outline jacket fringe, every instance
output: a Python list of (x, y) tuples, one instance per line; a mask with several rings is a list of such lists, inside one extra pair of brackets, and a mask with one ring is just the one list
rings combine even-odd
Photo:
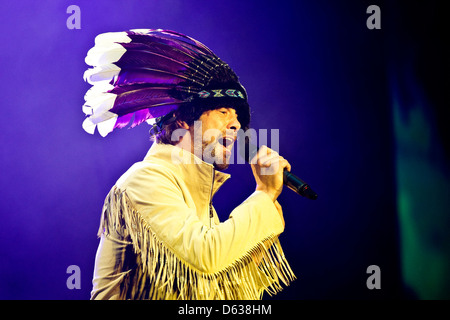
[(114, 187), (108, 195), (105, 201), (98, 235), (116, 233), (123, 235), (130, 239), (133, 245), (136, 256), (136, 267), (128, 273), (121, 286), (121, 299), (182, 300), (254, 300), (261, 299), (264, 292), (273, 295), (282, 290), (282, 283), (287, 285), (296, 278), (285, 257), (277, 236), (273, 235), (260, 242), (235, 262), (222, 270), (211, 273), (204, 273), (185, 261), (158, 239), (152, 228), (135, 208), (125, 192)]

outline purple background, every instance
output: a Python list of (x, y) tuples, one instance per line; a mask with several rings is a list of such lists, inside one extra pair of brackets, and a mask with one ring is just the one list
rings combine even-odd
[[(137, 28), (165, 28), (187, 34), (204, 43), (235, 70), (248, 92), (253, 112), (253, 127), (280, 130), (280, 153), (292, 163), (294, 173), (310, 183), (320, 196), (317, 201), (309, 201), (286, 189), (279, 198), (285, 212), (286, 229), (280, 238), (287, 257), (299, 279), (273, 299), (366, 299), (416, 297), (402, 282), (396, 194), (394, 155), (395, 146), (388, 74), (389, 63), (403, 32), (397, 15), (408, 15), (404, 7), (377, 1), (175, 1), (9, 1), (2, 4), (0, 21), (2, 98), (0, 111), (2, 116), (0, 165), (1, 223), (0, 299), (89, 299), (95, 252), (99, 243), (96, 235), (103, 201), (111, 186), (130, 165), (142, 159), (150, 146), (146, 123), (132, 130), (122, 129), (102, 139), (97, 132), (93, 137), (82, 130), (84, 94), (90, 86), (81, 79), (85, 68), (84, 58), (99, 33)], [(235, 165), (229, 171), (233, 177), (216, 196), (214, 203), (222, 219), (253, 191), (254, 183), (249, 166)], [(371, 3), (380, 5), (382, 12), (382, 30), (368, 30), (366, 9)], [(367, 290), (367, 267), (374, 264), (380, 266), (382, 273), (382, 290)], [(81, 8), (81, 30), (68, 30), (66, 8), (73, 3)], [(81, 270), (81, 290), (69, 290), (66, 286), (68, 265), (78, 265)]]

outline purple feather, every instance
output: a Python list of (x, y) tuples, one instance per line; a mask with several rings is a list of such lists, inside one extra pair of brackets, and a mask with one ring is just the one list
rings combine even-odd
[[(200, 57), (193, 59), (187, 56), (179, 57), (177, 52), (173, 55), (166, 56), (163, 51), (156, 47), (145, 46), (143, 45), (130, 47), (130, 44), (122, 44), (127, 50), (119, 60), (114, 63), (122, 69), (126, 69), (131, 68), (161, 70), (174, 75), (181, 74), (192, 76), (201, 81), (208, 76), (209, 70), (213, 65), (208, 65), (208, 63), (201, 63), (207, 59)], [(181, 57), (185, 60), (180, 60)]]
[(133, 113), (129, 113), (118, 117), (114, 126), (114, 129), (119, 128), (123, 128), (127, 126), (131, 120), (133, 116)]
[(197, 41), (191, 38), (175, 32), (166, 30), (162, 31), (152, 30), (146, 34), (142, 34), (133, 32), (128, 32), (128, 37), (132, 39), (132, 42), (142, 43), (146, 44), (154, 42), (158, 42), (188, 53), (193, 54), (198, 54), (215, 55), (212, 51), (204, 45)]
[(122, 70), (116, 78), (113, 85), (125, 85), (130, 84), (143, 83), (165, 85), (171, 86), (172, 85), (176, 85), (184, 81), (189, 78), (182, 75), (172, 74), (164, 71), (158, 70), (152, 70), (141, 69), (137, 70)]
[(146, 50), (151, 51), (160, 55), (169, 57), (177, 61), (183, 62), (187, 63), (194, 59), (196, 55), (189, 51), (181, 50), (172, 46), (170, 46), (164, 43), (152, 41), (147, 41), (143, 43), (139, 42), (124, 43), (120, 43), (123, 47), (127, 49), (127, 51), (136, 50)]
[[(151, 47), (156, 47), (163, 51), (169, 49), (170, 50), (164, 54), (176, 54), (172, 57), (178, 60), (185, 61), (186, 57), (183, 58), (175, 53), (182, 54), (183, 53), (191, 58), (193, 63), (198, 62), (196, 65), (201, 68), (206, 64), (210, 64), (210, 67), (203, 70), (206, 70), (217, 65), (217, 62), (221, 63), (220, 59), (207, 47), (205, 45), (194, 39), (176, 32), (166, 30), (162, 31), (153, 30), (148, 33), (144, 34), (129, 32), (128, 35), (132, 40), (133, 45), (142, 44)], [(121, 43), (121, 45), (127, 45)]]
[(186, 44), (189, 49), (194, 51), (198, 50), (207, 55), (215, 56), (215, 54), (206, 46), (202, 43), (188, 36), (174, 31), (168, 30), (163, 30), (165, 31), (160, 32), (166, 36), (170, 36), (172, 39), (183, 42)]
[(150, 51), (140, 51), (131, 50), (124, 53), (123, 55), (118, 61), (114, 63), (122, 69), (133, 68), (141, 68), (161, 70), (167, 71), (174, 74), (183, 73), (187, 69), (187, 65), (182, 62), (175, 61), (172, 59), (154, 53)]
[[(114, 129), (119, 128), (123, 128), (130, 124), (131, 120), (133, 120), (130, 129), (140, 124), (149, 119), (155, 118), (164, 115), (173, 110), (179, 105), (174, 104), (172, 105), (168, 105), (156, 107), (149, 109), (143, 109), (136, 112), (123, 115), (118, 117), (115, 124)], [(134, 120), (133, 118), (134, 115)]]
[(147, 108), (155, 108), (161, 106), (172, 104), (176, 104), (183, 101), (176, 99), (172, 97), (168, 94), (168, 88), (153, 87), (148, 87), (146, 88), (142, 88), (129, 91), (118, 94), (113, 107), (110, 111), (120, 116), (129, 113), (133, 113), (139, 110)]

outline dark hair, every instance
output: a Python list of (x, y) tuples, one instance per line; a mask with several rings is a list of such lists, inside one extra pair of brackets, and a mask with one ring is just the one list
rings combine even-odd
[[(175, 130), (180, 128), (177, 120), (183, 121), (190, 126), (194, 125), (194, 121), (198, 120), (205, 111), (222, 108), (222, 107), (235, 109), (242, 129), (246, 131), (249, 127), (250, 121), (250, 109), (246, 99), (241, 101), (237, 100), (226, 104), (218, 101), (214, 103), (206, 99), (199, 101), (199, 99), (194, 99), (190, 102), (182, 104), (174, 111), (167, 115), (167, 118), (162, 125), (159, 131), (155, 133), (151, 131), (151, 139), (154, 139), (158, 143), (170, 144), (174, 145), (179, 141), (172, 141), (172, 134)], [(212, 76), (205, 87), (212, 86), (223, 86), (229, 83), (239, 84), (238, 77), (228, 65), (224, 64), (215, 68)], [(185, 93), (174, 91), (173, 96), (181, 100), (183, 100), (187, 98)]]
[(165, 116), (165, 123), (160, 125), (163, 127), (158, 131), (152, 134), (151, 139), (154, 139), (158, 143), (171, 144), (175, 144), (179, 141), (172, 141), (172, 135), (175, 130), (180, 128), (179, 121), (182, 121), (186, 123), (190, 126), (193, 125), (194, 121), (198, 120), (202, 113), (207, 110), (200, 108), (195, 108), (195, 106), (190, 103), (181, 105), (178, 109)]

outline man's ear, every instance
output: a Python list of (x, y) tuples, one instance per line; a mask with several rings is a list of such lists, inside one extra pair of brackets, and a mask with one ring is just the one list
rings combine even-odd
[(182, 128), (184, 129), (189, 130), (190, 127), (189, 126), (186, 122), (181, 120), (178, 120), (176, 121), (178, 128)]

